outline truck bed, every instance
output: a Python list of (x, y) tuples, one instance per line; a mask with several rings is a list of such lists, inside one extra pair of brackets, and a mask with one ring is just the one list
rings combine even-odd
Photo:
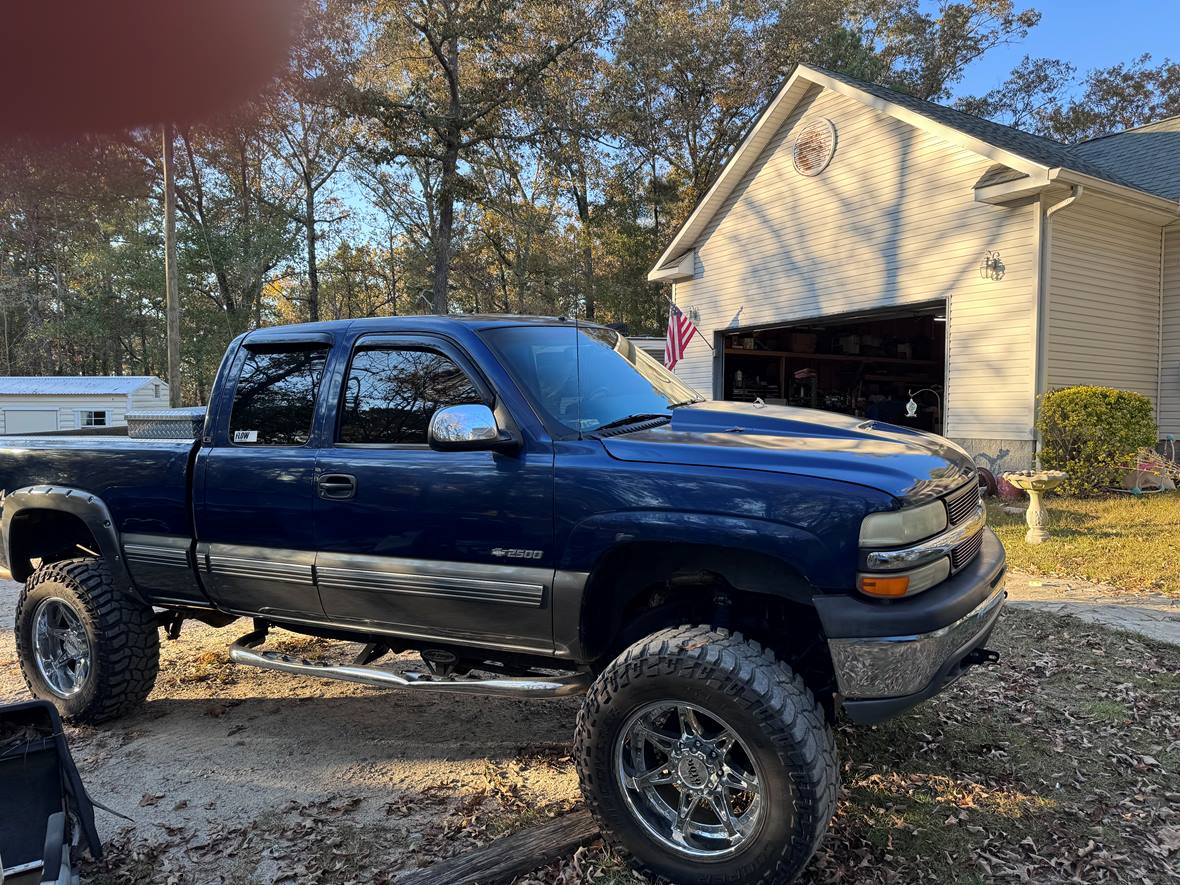
[(0, 491), (8, 495), (21, 488), (44, 485), (68, 487), (95, 494), (103, 500), (117, 520), (116, 529), (121, 533), (145, 533), (192, 536), (192, 527), (187, 465), (197, 444), (194, 440), (151, 440), (109, 435), (81, 436), (46, 435), (19, 437), (0, 437)]

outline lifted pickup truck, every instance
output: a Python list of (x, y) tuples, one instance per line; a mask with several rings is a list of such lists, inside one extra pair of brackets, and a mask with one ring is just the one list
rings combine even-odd
[[(129, 712), (148, 696), (157, 672), (160, 627), (174, 637), (186, 618), (224, 626), (239, 616), (253, 617), (253, 629), (230, 647), (238, 663), (394, 688), (539, 697), (585, 694), (577, 726), (575, 757), (586, 799), (610, 841), (640, 868), (678, 883), (790, 881), (806, 864), (833, 814), (838, 773), (831, 722), (841, 713), (856, 722), (877, 722), (932, 696), (973, 664), (995, 657), (984, 647), (1004, 603), (1005, 553), (985, 521), (974, 465), (963, 451), (942, 438), (899, 427), (807, 410), (705, 401), (612, 329), (556, 319), (509, 317), (406, 317), (268, 328), (236, 338), (222, 361), (199, 440), (157, 440), (111, 437), (9, 437), (0, 446), (2, 567), (24, 585), (16, 622), (18, 656), (29, 688), (74, 721), (96, 722)], [(350, 665), (305, 660), (264, 650), (271, 626), (365, 645)], [(423, 672), (402, 672), (376, 663), (383, 655), (420, 651)]]

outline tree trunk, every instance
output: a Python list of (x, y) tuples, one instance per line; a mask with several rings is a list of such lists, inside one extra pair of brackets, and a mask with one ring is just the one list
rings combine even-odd
[(458, 133), (454, 132), (446, 147), (443, 158), (438, 195), (439, 205), (439, 219), (435, 246), (432, 293), (433, 310), (434, 314), (445, 314), (449, 312), (448, 293), (455, 196), (458, 161)]
[(306, 235), (306, 246), (309, 284), (308, 305), (309, 320), (314, 323), (320, 320), (319, 300), (319, 284), (316, 251), (315, 208), (315, 195), (310, 181), (305, 181), (305, 208), (304, 223)]

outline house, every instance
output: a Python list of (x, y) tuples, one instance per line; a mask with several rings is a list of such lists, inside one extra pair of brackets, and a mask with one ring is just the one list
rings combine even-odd
[(629, 336), (630, 342), (658, 362), (664, 363), (666, 338), (662, 337), (634, 336)]
[(168, 385), (156, 376), (0, 376), (0, 434), (36, 433), (61, 430), (75, 430), (125, 425), (125, 412), (133, 410), (167, 408), (169, 396)]
[(1028, 468), (1035, 457), (1037, 395), (1075, 383), (1105, 385), (1138, 391), (1154, 401), (1161, 438), (1180, 432), (1180, 116), (1071, 147), (820, 68), (798, 65), (647, 276), (651, 281), (672, 283), (674, 300), (693, 318), (713, 350), (695, 341), (675, 371), (693, 386), (712, 397), (820, 407), (928, 428), (949, 436), (993, 469)]

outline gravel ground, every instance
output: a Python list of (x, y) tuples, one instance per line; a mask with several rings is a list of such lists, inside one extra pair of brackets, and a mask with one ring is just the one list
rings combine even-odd
[[(378, 883), (576, 806), (580, 798), (568, 753), (578, 700), (532, 701), (391, 692), (231, 666), (225, 648), (248, 627), (242, 622), (220, 631), (190, 623), (179, 641), (164, 643), (160, 679), (143, 712), (97, 729), (68, 728), (69, 741), (92, 796), (133, 819), (132, 825), (99, 810), (97, 814), (109, 858), (88, 867), (86, 881), (105, 883)], [(935, 701), (878, 728), (840, 730), (843, 790), (832, 831), (805, 877), (807, 882), (1136, 882), (1180, 882), (1180, 649), (1041, 612), (1010, 610), (992, 641), (1005, 657), (999, 667), (978, 669)], [(599, 844), (520, 880), (524, 883), (633, 883), (641, 881)], [(25, 697), (10, 630), (19, 586), (0, 583), (0, 702)], [(288, 649), (317, 656), (330, 652), (326, 642), (277, 633)]]

